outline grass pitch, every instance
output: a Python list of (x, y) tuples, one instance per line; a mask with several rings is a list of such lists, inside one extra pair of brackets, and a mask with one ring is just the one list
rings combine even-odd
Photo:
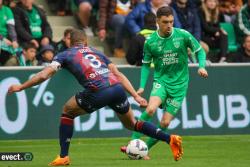
[[(150, 150), (151, 160), (147, 161), (141, 160), (130, 160), (126, 155), (119, 152), (120, 147), (128, 142), (129, 138), (121, 138), (79, 139), (73, 138), (70, 150), (71, 167), (250, 167), (250, 135), (235, 135), (231, 136), (183, 136), (184, 154), (183, 159), (178, 162), (174, 162), (170, 149), (168, 145), (161, 142)], [(0, 152), (32, 152), (34, 157), (33, 161), (20, 162), (12, 162), (0, 161), (0, 167), (44, 167), (55, 158), (59, 151), (58, 140), (27, 140), (15, 141), (11, 140), (7, 141), (0, 140)]]

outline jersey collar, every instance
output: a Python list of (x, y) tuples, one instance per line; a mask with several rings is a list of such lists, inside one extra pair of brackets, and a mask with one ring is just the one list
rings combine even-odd
[(172, 36), (174, 32), (174, 28), (172, 28), (172, 31), (170, 36), (166, 37), (162, 37), (160, 36), (158, 31), (160, 30), (158, 30), (156, 31), (157, 35), (160, 39), (170, 39)]

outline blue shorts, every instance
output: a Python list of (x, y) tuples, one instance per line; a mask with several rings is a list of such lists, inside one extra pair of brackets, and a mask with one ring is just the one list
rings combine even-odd
[(88, 113), (91, 113), (105, 106), (109, 106), (111, 108), (116, 112), (120, 114), (124, 114), (128, 112), (129, 110), (130, 105), (128, 101), (127, 96), (124, 89), (121, 84), (117, 84), (110, 87), (103, 89), (99, 91), (95, 92), (89, 90), (85, 90), (76, 94), (75, 96), (77, 104)]
[(96, 5), (97, 1), (98, 0), (74, 0), (75, 3), (78, 7), (81, 3), (85, 2), (89, 2), (92, 6)]

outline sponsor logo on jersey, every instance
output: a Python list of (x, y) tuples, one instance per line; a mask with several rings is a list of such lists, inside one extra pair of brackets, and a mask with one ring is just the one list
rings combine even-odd
[(105, 68), (105, 69), (98, 70), (94, 72), (89, 74), (89, 78), (93, 79), (94, 78), (98, 76), (99, 75), (101, 75), (109, 72), (109, 69)]
[(168, 53), (164, 54), (164, 57), (162, 58), (163, 64), (164, 65), (177, 64), (179, 62), (178, 53)]
[(92, 52), (92, 50), (86, 47), (83, 48), (78, 50), (81, 54), (82, 53)]
[(161, 88), (161, 84), (157, 83), (156, 83), (154, 87), (157, 89)]

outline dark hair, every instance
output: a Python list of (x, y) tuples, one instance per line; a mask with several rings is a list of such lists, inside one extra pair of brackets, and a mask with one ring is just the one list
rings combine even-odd
[(243, 37), (243, 41), (246, 42), (247, 38), (250, 37), (250, 35), (246, 35)]
[(27, 52), (27, 50), (32, 48), (37, 50), (37, 49), (34, 43), (30, 42), (26, 43), (25, 43), (22, 48), (24, 49), (22, 50), (26, 50)]
[(70, 41), (71, 45), (82, 44), (83, 44), (87, 37), (84, 31), (82, 30), (77, 29), (73, 29), (71, 33), (70, 34)]
[(65, 37), (73, 31), (73, 28), (68, 28), (66, 29), (65, 29), (64, 33), (64, 37)]
[(162, 7), (158, 9), (156, 14), (158, 19), (159, 18), (162, 16), (168, 16), (172, 15), (173, 17), (173, 11), (171, 7), (169, 6), (166, 6)]
[(147, 13), (144, 15), (144, 28), (146, 29), (150, 29), (154, 30), (157, 29), (156, 24), (156, 15), (151, 12)]

